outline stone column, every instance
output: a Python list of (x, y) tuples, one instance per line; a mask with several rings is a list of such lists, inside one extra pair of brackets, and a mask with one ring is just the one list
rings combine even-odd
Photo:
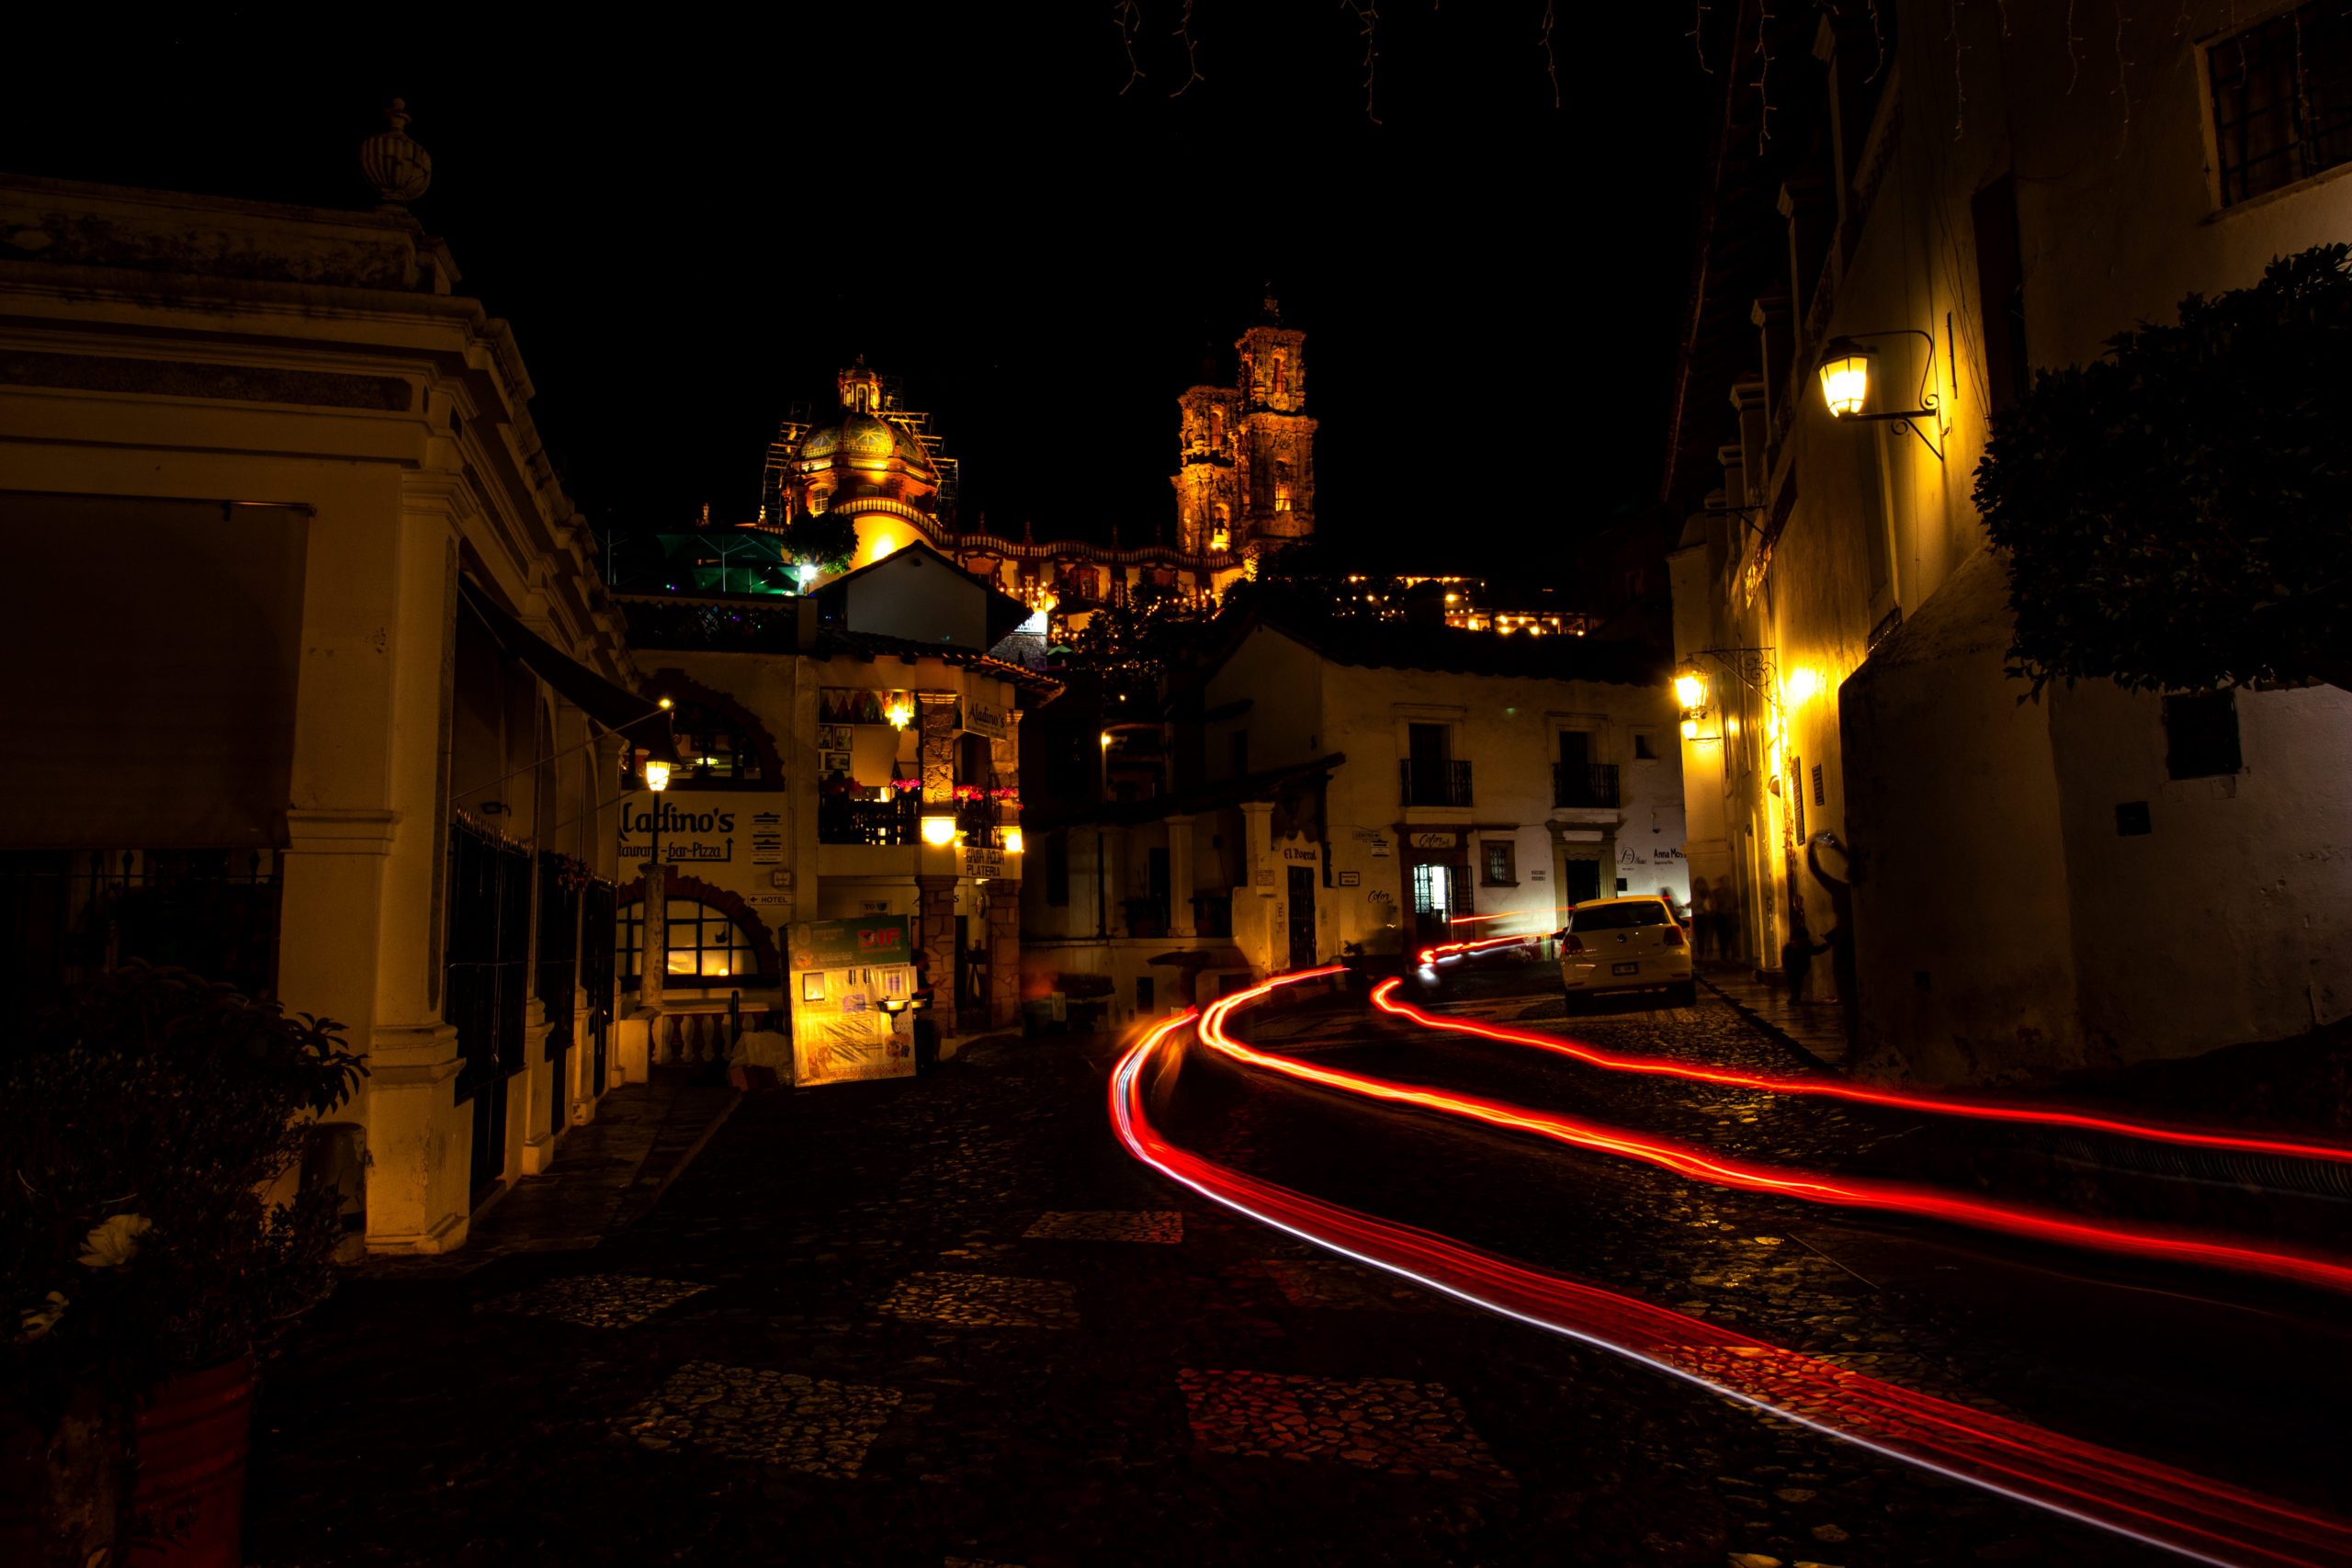
[(1194, 819), (1192, 816), (1170, 816), (1165, 819), (1169, 840), (1170, 899), (1170, 935), (1181, 941), (1193, 939), (1196, 934), (1193, 878)]
[[(668, 866), (649, 856), (641, 879), (643, 917), (639, 954), (640, 982), (637, 1017), (645, 1021), (649, 1031), (648, 1066), (664, 1061), (659, 1032), (663, 1008), (667, 954), (666, 913), (670, 873)], [(661, 795), (656, 794), (652, 809), (660, 813), (663, 808)]]
[(956, 729), (957, 700), (955, 693), (920, 692), (916, 694), (919, 709), (922, 806), (927, 809), (952, 809)]
[(988, 1006), (990, 1029), (1017, 1028), (1020, 1021), (1021, 976), (1020, 882), (999, 878), (987, 884), (987, 941), (989, 962)]
[(919, 874), (916, 879), (918, 886), (918, 916), (915, 931), (916, 944), (927, 953), (926, 969), (933, 984), (933, 997), (931, 1017), (943, 1036), (956, 1032), (956, 1000), (954, 990), (956, 948), (955, 912), (957, 878), (951, 874)]
[(1280, 880), (1272, 857), (1271, 816), (1273, 807), (1272, 802), (1244, 802), (1240, 807), (1245, 816), (1246, 847), (1242, 868), (1247, 892), (1255, 897), (1236, 897), (1233, 911), (1234, 937), (1254, 966), (1268, 975), (1285, 966), (1287, 955), (1281, 946), (1276, 916)]

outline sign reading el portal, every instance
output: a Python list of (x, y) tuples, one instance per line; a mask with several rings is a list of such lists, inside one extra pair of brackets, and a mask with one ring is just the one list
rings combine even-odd
[(802, 1086), (914, 1075), (911, 1002), (916, 979), (908, 919), (900, 916), (793, 923), (786, 930), (796, 1084)]

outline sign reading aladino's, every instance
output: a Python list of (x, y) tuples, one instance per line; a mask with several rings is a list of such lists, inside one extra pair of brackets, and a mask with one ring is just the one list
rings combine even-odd
[(658, 835), (661, 861), (686, 874), (738, 895), (753, 906), (783, 904), (775, 878), (775, 870), (786, 865), (786, 797), (782, 791), (675, 789), (664, 792), (632, 791), (622, 795), (618, 851), (623, 876), (633, 876), (641, 869)]
[(880, 916), (792, 924), (786, 929), (787, 984), (793, 1020), (794, 1082), (802, 1086), (913, 1075), (914, 1064), (911, 1002), (916, 980), (908, 918)]

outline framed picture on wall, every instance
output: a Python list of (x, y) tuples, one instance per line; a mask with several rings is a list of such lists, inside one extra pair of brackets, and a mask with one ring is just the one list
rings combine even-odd
[(825, 751), (821, 754), (820, 761), (821, 772), (831, 774), (850, 774), (853, 770), (853, 755), (848, 750)]

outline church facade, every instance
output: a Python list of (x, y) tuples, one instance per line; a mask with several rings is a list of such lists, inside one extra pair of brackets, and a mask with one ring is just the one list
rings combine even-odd
[(1204, 363), (1202, 381), (1180, 395), (1175, 543), (1126, 547), (1082, 540), (1036, 541), (1026, 528), (1019, 540), (956, 527), (957, 469), (924, 414), (908, 409), (895, 381), (860, 364), (839, 374), (840, 407), (826, 419), (785, 421), (765, 463), (759, 526), (782, 534), (789, 519), (837, 511), (853, 518), (858, 538), (853, 570), (920, 538), (978, 577), (1073, 628), (1094, 608), (1127, 603), (1141, 588), (1207, 599), (1254, 570), (1258, 557), (1314, 532), (1313, 440), (1317, 423), (1307, 412), (1305, 333), (1282, 325), (1277, 303), (1269, 296), (1258, 321), (1236, 342), (1239, 372), (1233, 386), (1219, 385), (1213, 367)]

